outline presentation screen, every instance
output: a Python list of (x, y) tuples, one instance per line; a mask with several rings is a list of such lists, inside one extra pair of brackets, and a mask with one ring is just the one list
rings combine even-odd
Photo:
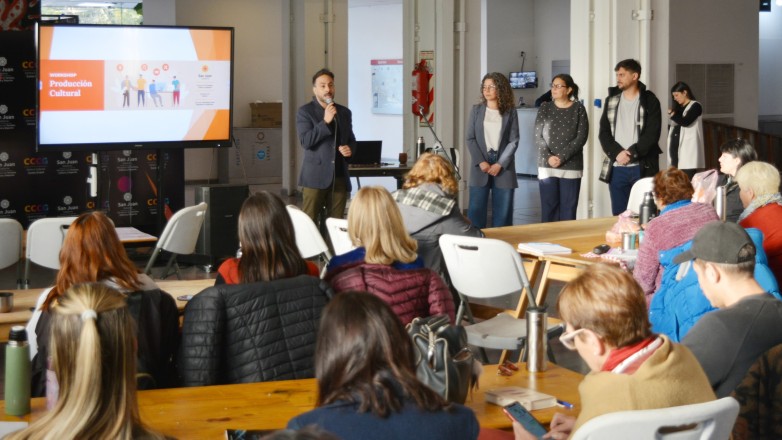
[(40, 24), (37, 36), (38, 64), (37, 125), (37, 147), (39, 151), (54, 150), (104, 150), (209, 147), (230, 146), (232, 118), (233, 28), (214, 28)]

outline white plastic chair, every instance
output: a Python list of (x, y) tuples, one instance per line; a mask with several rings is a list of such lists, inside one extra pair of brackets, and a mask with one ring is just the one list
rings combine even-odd
[[(439, 238), (440, 247), (453, 284), (461, 299), (455, 322), (460, 323), (466, 313), (469, 322), (473, 323), (468, 302), (470, 298), (488, 299), (519, 293), (519, 299), (514, 311), (509, 309), (492, 318), (479, 323), (465, 326), (469, 344), (480, 347), (504, 350), (500, 360), (500, 364), (507, 358), (508, 350), (516, 350), (525, 346), (527, 331), (526, 322), (523, 318), (531, 291), (529, 281), (520, 256), (511, 245), (501, 240), (445, 234)], [(561, 324), (548, 324), (549, 338), (562, 333)], [(549, 346), (549, 357), (553, 361), (553, 355)]]
[(330, 217), (326, 219), (326, 225), (327, 229), (335, 255), (340, 255), (349, 252), (357, 247), (352, 242), (348, 233), (348, 223), (346, 219), (331, 218)]
[(639, 214), (639, 208), (646, 192), (651, 192), (654, 190), (653, 183), (653, 177), (646, 177), (635, 182), (631, 189), (630, 195), (628, 200), (627, 209), (635, 214)]
[(22, 283), (21, 272), (21, 267), (18, 263), (23, 258), (22, 243), (23, 229), (21, 224), (14, 219), (4, 218), (0, 220), (0, 270), (4, 269), (16, 264), (17, 268), (17, 288), (21, 288)]
[(323, 268), (321, 271), (321, 278), (325, 275), (326, 267), (332, 256), (326, 243), (315, 224), (309, 216), (294, 205), (287, 205), (287, 209), (293, 223), (296, 239), (296, 243), (301, 256), (306, 259), (317, 257), (323, 261)]
[(688, 440), (725, 440), (729, 438), (739, 410), (739, 403), (730, 396), (721, 399), (704, 403), (649, 410), (623, 411), (603, 415), (590, 420), (574, 433), (572, 440), (620, 439), (647, 440), (665, 439)]
[(146, 274), (150, 275), (155, 262), (162, 250), (172, 253), (160, 278), (164, 279), (169, 276), (170, 267), (174, 266), (177, 279), (181, 279), (176, 259), (177, 255), (188, 255), (194, 253), (207, 208), (207, 204), (203, 202), (197, 205), (183, 208), (175, 213), (169, 220), (156, 244), (144, 271)]
[(52, 218), (45, 218), (37, 220), (30, 225), (27, 232), (27, 236), (25, 256), (25, 266), (23, 279), (25, 289), (29, 288), (29, 278), (30, 264), (33, 263), (47, 268), (56, 270), (60, 268), (59, 254), (68, 227), (77, 217), (54, 217)]

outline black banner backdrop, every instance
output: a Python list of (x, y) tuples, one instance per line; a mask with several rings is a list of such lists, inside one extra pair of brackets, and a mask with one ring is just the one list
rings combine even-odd
[[(43, 217), (72, 216), (102, 207), (118, 226), (132, 226), (156, 235), (165, 220), (158, 224), (158, 195), (162, 185), (166, 218), (173, 212), (184, 206), (184, 150), (164, 150), (159, 163), (156, 151), (144, 150), (105, 152), (99, 155), (98, 197), (91, 197), (87, 180), (93, 156), (87, 152), (63, 152), (35, 153), (36, 105), (35, 101), (36, 81), (34, 34), (30, 26), (40, 14), (40, 4), (37, 0), (21, 1), (10, 0), (7, 5), (21, 5), (13, 16), (0, 17), (0, 137), (0, 217), (9, 217), (18, 220), (26, 230), (31, 222)], [(160, 181), (157, 172), (158, 162), (162, 167)]]

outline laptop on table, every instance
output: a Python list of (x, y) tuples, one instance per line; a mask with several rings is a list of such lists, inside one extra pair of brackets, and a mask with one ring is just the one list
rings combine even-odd
[(379, 167), (381, 164), (382, 144), (382, 140), (371, 140), (367, 141), (356, 141), (356, 147), (352, 154), (349, 164), (349, 168)]

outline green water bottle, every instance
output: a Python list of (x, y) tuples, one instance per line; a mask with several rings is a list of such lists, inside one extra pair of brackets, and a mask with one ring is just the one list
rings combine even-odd
[(22, 416), (31, 412), (31, 365), (28, 340), (25, 326), (13, 326), (10, 331), (9, 341), (6, 347), (5, 384), (5, 409), (7, 415)]

